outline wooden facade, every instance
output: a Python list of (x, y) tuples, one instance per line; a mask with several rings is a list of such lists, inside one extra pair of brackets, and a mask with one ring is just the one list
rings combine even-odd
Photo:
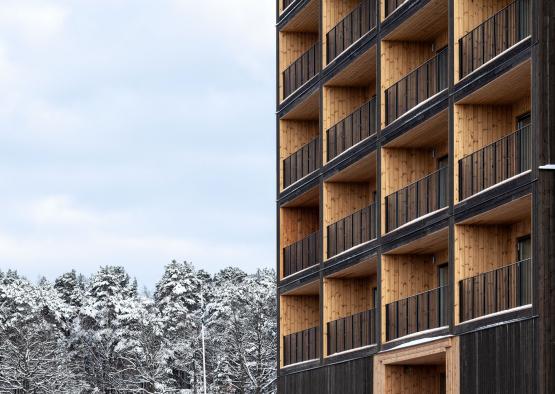
[(555, 110), (554, 49), (555, 3), (542, 0), (277, 0), (276, 128), (278, 314), (278, 393), (550, 393), (555, 390), (554, 325), (554, 213), (555, 165), (555, 138), (551, 115)]

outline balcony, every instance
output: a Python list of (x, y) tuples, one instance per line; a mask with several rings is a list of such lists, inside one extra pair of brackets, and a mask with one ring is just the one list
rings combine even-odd
[(280, 207), (279, 212), (279, 224), (280, 278), (282, 279), (303, 270), (318, 264), (322, 261), (322, 232), (320, 229), (319, 187), (315, 186), (287, 203)]
[(328, 322), (327, 325), (328, 345), (328, 355), (350, 350), (370, 345), (376, 343), (377, 336), (376, 331), (376, 310), (372, 309), (366, 311), (357, 313), (343, 318)]
[(459, 39), (459, 73), (461, 79), (514, 45), (523, 39), (530, 35), (530, 0), (517, 0), (502, 9)]
[(320, 328), (316, 326), (297, 332), (283, 336), (283, 366), (320, 358), (321, 351), (320, 350)]
[(327, 130), (327, 160), (329, 161), (336, 157), (346, 150), (376, 133), (377, 124), (376, 121), (376, 95), (373, 98), (354, 111), (345, 118)]
[(349, 13), (334, 26), (326, 35), (326, 53), (327, 63), (330, 63), (346, 49), (355, 42), (376, 26), (377, 17), (376, 8), (376, 0), (363, 0)]
[(283, 249), (284, 276), (288, 276), (305, 269), (318, 264), (322, 261), (321, 246), (321, 239), (322, 235), (321, 231), (316, 231), (303, 239), (288, 246)]
[(531, 137), (530, 126), (525, 126), (514, 132), (459, 160), (459, 199), (462, 200), (505, 180), (528, 170), (531, 168)]
[(377, 235), (376, 214), (377, 205), (373, 203), (368, 206), (351, 214), (332, 224), (327, 227), (327, 238), (328, 244), (327, 248), (329, 257), (339, 254), (351, 248), (376, 238)]
[(282, 10), (285, 10), (292, 4), (297, 0), (282, 0)]
[(385, 197), (386, 215), (386, 233), (393, 230), (422, 216), (440, 209), (447, 206), (448, 202), (448, 167), (443, 167), (421, 179)]
[(283, 187), (286, 188), (314, 171), (321, 167), (321, 157), (320, 138), (316, 137), (289, 156), (283, 161)]
[(283, 84), (283, 98), (286, 98), (320, 72), (321, 68), (321, 45), (319, 41), (313, 45), (282, 72)]
[(448, 324), (448, 312), (447, 295), (449, 290), (449, 286), (442, 286), (386, 305), (386, 340), (388, 341), (419, 332), (436, 328), (442, 327)]
[(421, 103), (448, 87), (448, 47), (437, 53), (434, 57), (427, 61), (394, 84), (385, 90), (385, 121), (386, 125), (391, 123)]
[(477, 275), (460, 281), (459, 285), (460, 307), (460, 321), (462, 322), (495, 313), (530, 304), (532, 303), (532, 262), (530, 258), (522, 261)]

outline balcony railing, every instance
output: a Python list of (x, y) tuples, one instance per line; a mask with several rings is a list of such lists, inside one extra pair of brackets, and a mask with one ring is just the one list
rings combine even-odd
[(283, 10), (288, 9), (286, 8), (297, 0), (282, 0), (282, 8)]
[(293, 274), (314, 265), (318, 264), (322, 261), (321, 246), (321, 239), (322, 235), (321, 231), (316, 231), (303, 239), (283, 248), (283, 253), (284, 275), (285, 277)]
[(376, 97), (374, 96), (370, 101), (364, 104), (342, 120), (327, 130), (327, 160), (329, 161), (357, 143), (376, 133)]
[(319, 72), (321, 68), (321, 47), (320, 42), (317, 42), (289, 66), (283, 73), (283, 98), (287, 98), (292, 93), (307, 82)]
[(385, 92), (386, 123), (389, 124), (422, 102), (448, 87), (448, 47), (439, 52), (432, 58), (412, 72), (390, 87)]
[(335, 59), (342, 52), (376, 26), (377, 14), (376, 0), (363, 0), (360, 4), (331, 29), (326, 36), (327, 62), (329, 63)]
[(389, 232), (417, 218), (447, 206), (448, 196), (448, 167), (443, 167), (421, 179), (385, 197), (386, 219), (386, 231)]
[(401, 5), (408, 0), (385, 0), (385, 17), (389, 16), (392, 13)]
[(347, 317), (332, 321), (327, 323), (328, 341), (328, 355), (370, 345), (376, 343), (376, 313), (375, 308), (364, 312), (357, 313)]
[(529, 35), (530, 35), (530, 0), (517, 0), (505, 7), (461, 38), (459, 40), (460, 79), (464, 77), (476, 69)]
[(320, 327), (314, 327), (288, 335), (283, 337), (283, 364), (287, 365), (319, 358), (321, 353), (320, 346)]
[(530, 304), (532, 303), (532, 262), (530, 258), (504, 267), (480, 274), (470, 278), (464, 279), (459, 282), (460, 316), (461, 322), (498, 312)]
[(459, 160), (459, 197), (461, 200), (498, 183), (530, 169), (531, 167), (531, 143), (530, 126), (526, 126), (513, 133), (508, 135), (465, 157)]
[(386, 337), (387, 341), (419, 332), (444, 326), (448, 324), (448, 309), (447, 298), (449, 286), (442, 286), (386, 305)]
[(333, 256), (372, 239), (376, 238), (376, 203), (372, 204), (332, 224), (327, 227), (327, 254), (328, 258)]
[(316, 137), (311, 141), (292, 154), (283, 161), (283, 168), (284, 174), (283, 181), (284, 189), (317, 169), (321, 166), (321, 159), (320, 138)]

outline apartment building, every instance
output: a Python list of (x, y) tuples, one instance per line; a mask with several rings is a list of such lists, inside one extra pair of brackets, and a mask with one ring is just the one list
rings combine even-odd
[(278, 388), (280, 393), (554, 393), (555, 389), (555, 169), (555, 58), (550, 43), (555, 42), (555, 2), (542, 0), (277, 0), (277, 121), (277, 259), (279, 314), (278, 351)]

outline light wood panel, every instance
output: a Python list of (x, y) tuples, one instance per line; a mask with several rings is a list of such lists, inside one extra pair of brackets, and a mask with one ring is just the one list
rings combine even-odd
[(327, 55), (326, 46), (327, 40), (326, 35), (332, 28), (348, 14), (360, 3), (360, 0), (343, 0), (339, 1), (333, 0), (322, 0), (322, 36), (321, 40), (322, 44), (322, 48), (323, 64), (327, 64), (326, 53)]
[(375, 393), (402, 394), (438, 393), (439, 385), (433, 387), (425, 386), (432, 381), (436, 381), (438, 373), (445, 372), (446, 381), (445, 394), (459, 394), (460, 390), (459, 373), (460, 364), (459, 357), (459, 337), (451, 337), (424, 344), (380, 353), (374, 356), (374, 368), (373, 381)]
[(531, 221), (529, 217), (514, 224), (486, 225), (455, 225), (455, 253), (454, 257), (455, 265), (455, 321), (459, 323), (459, 291), (458, 284), (460, 280), (467, 278), (514, 263), (517, 259), (517, 239), (531, 233)]
[(288, 112), (280, 119), (287, 120), (318, 120), (320, 112), (320, 91), (318, 90), (311, 95), (296, 105)]
[[(313, 327), (318, 326), (320, 322), (319, 305), (319, 295), (313, 295), (293, 296), (289, 295), (280, 297), (280, 335), (281, 337)], [(280, 354), (281, 366), (283, 366), (283, 342), (280, 337)]]
[(443, 143), (448, 140), (448, 111), (447, 109), (413, 128), (399, 137), (389, 142), (384, 146), (387, 148), (423, 148), (436, 146)]
[(488, 224), (511, 224), (529, 219), (531, 215), (532, 207), (532, 195), (527, 195), (503, 205), (501, 205), (493, 209), (465, 220), (458, 224), (490, 225)]
[(454, 174), (455, 202), (459, 202), (459, 168), (458, 163), (460, 159), (513, 132), (515, 123), (512, 106), (490, 105), (454, 105), (454, 164), (455, 162)]
[(326, 182), (369, 182), (375, 184), (377, 176), (377, 163), (376, 161), (377, 153), (374, 151), (352, 165), (328, 178)]
[(280, 208), (280, 243), (279, 247), (280, 269), (280, 278), (283, 278), (284, 273), (282, 249), (291, 244), (304, 238), (310, 234), (318, 230), (319, 226), (319, 211), (318, 207), (312, 208), (307, 207), (303, 208)]

